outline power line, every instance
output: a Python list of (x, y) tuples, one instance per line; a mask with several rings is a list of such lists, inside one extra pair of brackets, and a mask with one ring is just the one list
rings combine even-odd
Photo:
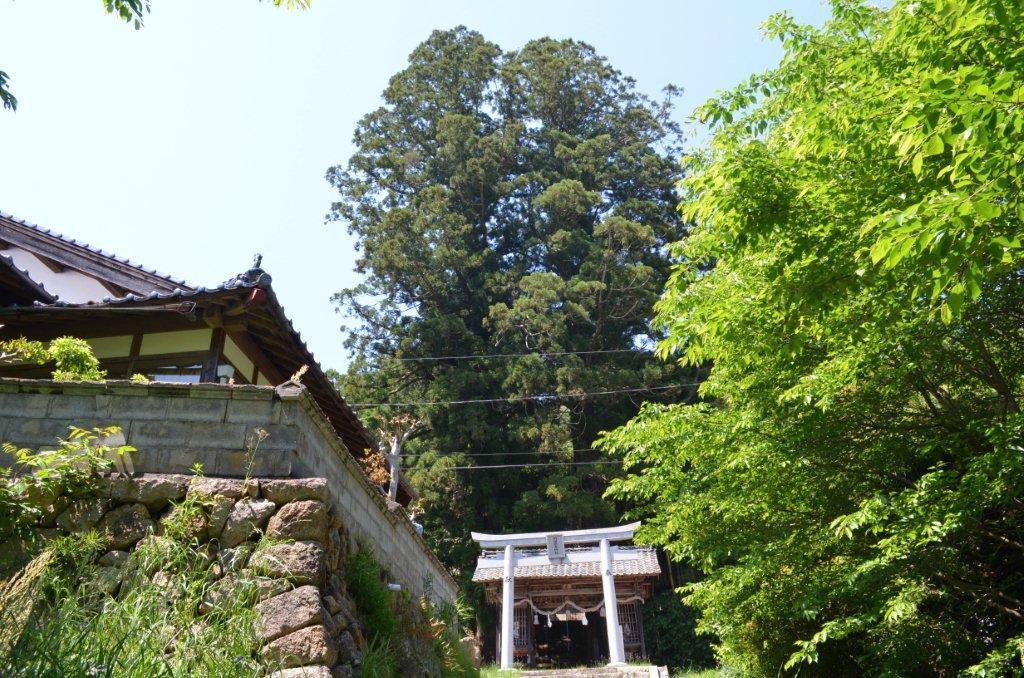
[(489, 359), (498, 358), (510, 358), (536, 356), (541, 357), (556, 356), (631, 353), (642, 355), (651, 355), (650, 351), (634, 349), (597, 349), (593, 350), (573, 351), (551, 351), (520, 353), (480, 354), (471, 354), (459, 355), (391, 358), (400, 362), (418, 362), (452, 360)]
[(653, 387), (645, 387), (618, 389), (579, 393), (555, 394), (524, 396), (514, 396), (503, 398), (497, 398), (445, 401), (425, 401), (398, 403), (349, 403), (350, 407), (357, 408), (380, 407), (384, 406), (399, 407), (455, 405), (478, 404), (543, 400), (557, 400), (571, 398), (582, 398), (627, 393), (652, 392), (681, 388), (689, 386), (699, 386), (702, 382), (687, 383)]
[[(499, 456), (516, 456), (546, 454), (555, 454), (593, 452), (602, 451), (596, 448), (580, 448), (582, 449), (562, 450), (543, 450), (523, 452), (503, 452), (481, 453), (458, 453), (443, 455), (439, 455), (439, 458), (455, 456), (474, 457)], [(431, 455), (432, 453), (421, 453), (401, 454), (400, 457), (405, 458), (413, 458)]]
[(539, 468), (553, 466), (575, 466), (592, 465), (615, 464), (621, 464), (623, 460), (597, 460), (593, 461), (571, 462), (549, 462), (526, 464), (508, 464), (492, 465), (470, 466), (456, 466), (450, 467), (444, 470), (475, 470), (492, 469), (515, 468)]

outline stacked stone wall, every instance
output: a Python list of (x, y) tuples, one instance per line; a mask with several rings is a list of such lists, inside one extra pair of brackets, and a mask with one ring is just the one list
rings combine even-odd
[[(96, 529), (107, 549), (98, 556), (94, 586), (111, 596), (118, 595), (131, 551), (143, 540), (160, 540), (164, 525), (175, 515), (174, 503), (194, 496), (207, 508), (190, 528), (214, 565), (214, 574), (219, 577), (209, 588), (198, 610), (203, 614), (249, 585), (259, 590), (256, 606), (262, 653), (270, 665), (282, 669), (273, 675), (279, 678), (295, 675), (334, 677), (359, 675), (366, 642), (358, 613), (346, 589), (343, 566), (355, 545), (338, 511), (331, 508), (325, 479), (234, 479), (157, 474), (147, 474), (137, 478), (103, 477), (95, 496), (76, 500), (58, 496), (44, 514), (40, 527), (44, 538)], [(264, 545), (257, 541), (264, 534), (269, 538)]]
[[(278, 388), (243, 385), (106, 382), (102, 383), (62, 383), (39, 380), (0, 379), (0, 440), (35, 449), (52, 445), (72, 427), (118, 426), (138, 452), (131, 454), (136, 472), (186, 474), (199, 462), (205, 474), (223, 479), (244, 477), (248, 472), (268, 483), (277, 478), (322, 478), (326, 483), (324, 503), (344, 522), (351, 539), (370, 548), (391, 579), (415, 596), (426, 595), (440, 601), (454, 600), (458, 586), (415, 529), (402, 507), (387, 500), (378, 487), (373, 485), (304, 388), (291, 383)], [(252, 455), (246, 446), (256, 428), (268, 434)]]

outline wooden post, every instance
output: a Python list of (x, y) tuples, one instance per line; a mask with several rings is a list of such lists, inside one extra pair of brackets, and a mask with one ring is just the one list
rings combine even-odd
[(212, 330), (210, 348), (206, 358), (203, 363), (200, 381), (206, 383), (218, 381), (217, 371), (220, 359), (225, 343), (225, 332), (223, 327), (216, 327)]
[(140, 354), (143, 335), (142, 333), (135, 333), (132, 338), (132, 339), (129, 351), (129, 358), (125, 378), (130, 379), (134, 373), (135, 369), (135, 364)]
[(504, 556), (502, 615), (501, 646), (500, 655), (500, 666), (502, 670), (509, 670), (513, 668), (514, 650), (514, 578), (515, 554), (513, 545), (506, 545)]
[(625, 664), (623, 640), (618, 614), (618, 605), (613, 572), (613, 558), (609, 539), (603, 537), (600, 541), (602, 578), (605, 612), (605, 617), (607, 628), (609, 652), (609, 665), (621, 665)]

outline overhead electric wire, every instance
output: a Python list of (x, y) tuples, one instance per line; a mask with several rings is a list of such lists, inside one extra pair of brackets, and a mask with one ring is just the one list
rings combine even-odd
[(449, 467), (445, 470), (495, 469), (510, 468), (539, 468), (553, 466), (575, 466), (592, 465), (615, 464), (621, 464), (623, 460), (597, 460), (593, 461), (569, 462), (546, 462), (522, 464), (507, 464), (471, 466), (457, 466)]
[[(517, 456), (543, 454), (557, 454), (572, 453), (593, 452), (602, 451), (597, 448), (580, 448), (582, 449), (564, 450), (543, 450), (523, 452), (502, 452), (480, 453), (459, 453), (440, 455), (440, 457), (453, 457), (457, 456), (470, 457), (493, 456)], [(412, 458), (426, 456), (434, 453), (426, 452), (428, 453), (420, 453), (400, 454), (399, 457), (406, 458)]]
[(557, 400), (571, 398), (582, 398), (627, 393), (653, 392), (681, 388), (689, 386), (699, 386), (702, 382), (694, 382), (651, 387), (641, 387), (578, 393), (552, 394), (525, 396), (513, 396), (502, 398), (472, 399), (468, 400), (438, 401), (426, 401), (395, 403), (350, 403), (349, 406), (354, 408), (383, 407), (389, 406), (397, 407), (432, 406), (478, 404), (543, 400)]
[(639, 349), (596, 349), (592, 350), (572, 351), (543, 351), (523, 353), (475, 354), (440, 356), (412, 357), (392, 358), (401, 362), (415, 362), (481, 359), (508, 358), (538, 356), (542, 357), (548, 356), (585, 355), (600, 354), (631, 353), (651, 355), (651, 351)]

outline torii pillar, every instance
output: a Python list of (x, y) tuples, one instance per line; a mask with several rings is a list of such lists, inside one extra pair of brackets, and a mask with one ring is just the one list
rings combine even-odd
[(621, 627), (619, 623), (617, 598), (613, 572), (613, 558), (609, 539), (605, 538), (600, 541), (602, 580), (609, 652), (609, 665), (625, 665), (624, 647)]
[(502, 617), (501, 650), (500, 655), (500, 669), (505, 670), (513, 669), (514, 651), (514, 582), (515, 552), (512, 544), (505, 545), (503, 578)]

